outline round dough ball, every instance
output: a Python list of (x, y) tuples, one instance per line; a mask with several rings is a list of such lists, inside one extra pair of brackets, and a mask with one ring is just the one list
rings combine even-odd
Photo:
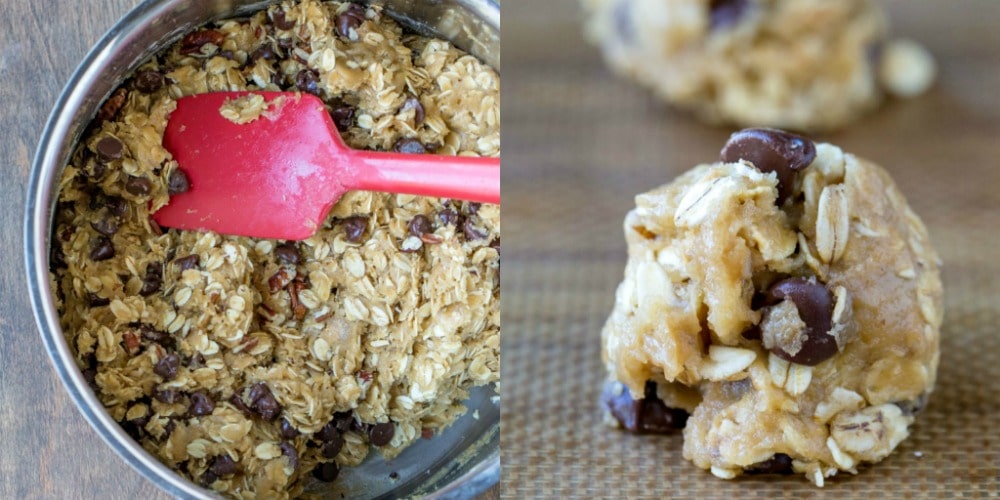
[[(906, 436), (915, 412), (923, 407), (935, 381), (943, 298), (937, 257), (924, 226), (883, 168), (835, 147), (769, 128), (734, 133), (721, 154), (723, 161), (697, 166), (671, 183), (639, 195), (624, 223), (629, 257), (612, 312), (603, 329), (603, 357), (610, 379), (604, 399), (613, 422), (633, 421), (628, 430), (678, 427), (684, 420), (674, 409), (690, 413), (684, 426), (684, 457), (726, 479), (743, 473), (802, 472), (818, 485), (839, 471), (856, 472), (857, 463), (883, 460)], [(666, 426), (650, 420), (670, 416)], [(667, 409), (656, 408), (650, 400), (660, 400)]]
[[(723, 122), (746, 126), (769, 126), (816, 132), (841, 127), (878, 105), (882, 98), (879, 80), (881, 49), (887, 35), (887, 23), (881, 8), (869, 0), (611, 0), (581, 0), (588, 15), (588, 35), (602, 49), (610, 66), (654, 90), (662, 99), (693, 112), (709, 122)], [(912, 50), (880, 69), (896, 95), (911, 96), (924, 91), (933, 79), (933, 59), (912, 57)]]

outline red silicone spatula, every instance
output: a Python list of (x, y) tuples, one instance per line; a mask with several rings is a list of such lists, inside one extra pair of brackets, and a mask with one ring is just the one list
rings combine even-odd
[(487, 158), (377, 152), (350, 149), (342, 140), (321, 100), (309, 94), (273, 92), (253, 92), (264, 97), (269, 107), (259, 118), (244, 124), (234, 123), (219, 112), (227, 101), (246, 96), (252, 92), (217, 92), (185, 97), (178, 100), (176, 110), (170, 115), (163, 142), (189, 180), (189, 191), (171, 196), (169, 204), (152, 215), (160, 226), (194, 230), (210, 230), (225, 234), (292, 240), (309, 238), (321, 224), (332, 205), (348, 190), (366, 190), (442, 197), (491, 203), (500, 202), (500, 163), (498, 158)]

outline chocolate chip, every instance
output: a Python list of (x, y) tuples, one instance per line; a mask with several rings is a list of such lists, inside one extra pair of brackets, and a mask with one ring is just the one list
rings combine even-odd
[(218, 480), (219, 478), (210, 468), (202, 475), (201, 482), (204, 486), (209, 486)]
[(751, 163), (759, 170), (766, 173), (773, 172), (777, 173), (779, 195), (777, 201), (780, 206), (792, 193), (796, 171), (806, 168), (815, 159), (816, 151), (814, 143), (807, 138), (776, 129), (759, 128), (755, 129), (745, 129), (731, 135), (721, 152), (721, 160), (725, 162), (736, 162), (742, 159)]
[(380, 423), (372, 425), (368, 432), (371, 444), (375, 446), (384, 446), (390, 443), (395, 431), (394, 425), (390, 422), (385, 423)]
[(346, 10), (335, 18), (335, 23), (337, 34), (344, 38), (350, 38), (350, 30), (355, 30), (365, 21), (365, 9), (359, 5), (351, 3)]
[(87, 300), (89, 307), (99, 307), (106, 306), (110, 304), (110, 299), (101, 297), (95, 293), (88, 292), (87, 296)]
[(745, 472), (749, 474), (790, 474), (793, 472), (792, 465), (792, 460), (789, 455), (782, 453), (776, 453), (769, 459), (765, 461), (756, 463), (746, 467)]
[(343, 224), (345, 232), (345, 237), (348, 242), (355, 243), (360, 243), (367, 228), (368, 218), (363, 216), (354, 216), (343, 219)]
[(223, 454), (215, 457), (211, 460), (210, 470), (219, 477), (233, 474), (238, 471), (238, 467), (235, 461), (227, 454)]
[(117, 233), (119, 227), (116, 221), (109, 219), (102, 219), (91, 223), (91, 227), (96, 231), (101, 234), (107, 236), (112, 236)]
[(298, 468), (298, 453), (296, 449), (292, 443), (286, 441), (279, 444), (279, 446), (284, 456), (288, 457), (289, 463), (293, 470)]
[(422, 214), (418, 214), (408, 223), (408, 230), (411, 235), (421, 237), (424, 234), (433, 232), (432, 224), (426, 216)]
[(101, 261), (110, 259), (114, 257), (116, 253), (113, 245), (110, 239), (104, 236), (93, 238), (92, 247), (90, 254), (91, 261)]
[(191, 407), (190, 405), (189, 413), (194, 416), (202, 416), (211, 414), (215, 410), (215, 405), (213, 399), (203, 391), (196, 391), (190, 395)]
[(341, 433), (338, 429), (338, 421), (335, 419), (329, 422), (315, 434), (315, 438), (323, 442), (329, 442), (339, 438)]
[(343, 103), (339, 103), (332, 108), (331, 112), (331, 116), (337, 129), (342, 132), (348, 130), (353, 124), (353, 119), (355, 111), (354, 107)]
[(181, 401), (181, 395), (178, 391), (171, 389), (167, 389), (160, 391), (155, 391), (153, 397), (157, 400), (166, 404), (175, 404)]
[(656, 383), (647, 380), (644, 390), (644, 398), (636, 400), (632, 398), (629, 390), (617, 382), (606, 385), (602, 397), (602, 401), (612, 415), (621, 425), (624, 429), (634, 433), (667, 433), (684, 428), (688, 417), (687, 411), (681, 409), (669, 408), (658, 397), (656, 393)]
[(462, 229), (465, 236), (467, 240), (472, 241), (476, 240), (483, 239), (487, 236), (486, 232), (476, 227), (472, 218), (468, 218), (470, 219), (466, 219), (462, 225)]
[(295, 81), (295, 86), (300, 90), (315, 95), (319, 95), (318, 78), (318, 74), (313, 70), (307, 68), (301, 70), (296, 74)]
[(339, 474), (340, 470), (336, 462), (329, 462), (323, 463), (317, 465), (312, 474), (317, 479), (324, 482), (333, 482)]
[(187, 55), (201, 52), (202, 46), (210, 43), (220, 47), (225, 39), (225, 35), (218, 31), (214, 30), (201, 30), (190, 33), (183, 38), (181, 42), (180, 54)]
[(173, 420), (169, 420), (167, 424), (164, 427), (162, 438), (160, 439), (164, 441), (169, 438), (173, 431), (175, 430), (176, 426), (175, 422)]
[(323, 457), (331, 459), (335, 458), (341, 451), (345, 442), (342, 436), (338, 433), (334, 439), (324, 444), (321, 450), (321, 453)]
[(159, 360), (153, 369), (154, 373), (160, 376), (165, 380), (173, 380), (178, 374), (180, 363), (180, 359), (178, 355), (174, 353), (170, 353)]
[(252, 386), (249, 393), (250, 407), (253, 410), (265, 420), (274, 420), (279, 414), (282, 409), (265, 382), (258, 382)]
[(466, 213), (471, 215), (478, 214), (479, 209), (481, 208), (482, 204), (478, 202), (465, 202), (464, 207)]
[(149, 94), (161, 89), (165, 83), (163, 74), (154, 70), (143, 70), (136, 73), (133, 83), (135, 88), (141, 92)]
[(146, 196), (151, 192), (152, 186), (152, 182), (144, 177), (134, 177), (130, 176), (126, 182), (125, 186), (125, 190), (129, 193), (135, 196)]
[(141, 337), (145, 340), (159, 344), (165, 347), (169, 347), (173, 340), (170, 334), (167, 332), (156, 329), (150, 325), (146, 324), (142, 324), (138, 326)]
[(460, 215), (454, 209), (450, 208), (444, 208), (437, 213), (437, 218), (440, 224), (445, 226), (450, 225), (457, 225), (460, 219)]
[(291, 29), (295, 27), (295, 21), (289, 20), (286, 18), (286, 14), (284, 10), (279, 7), (273, 11), (271, 18), (275, 26), (276, 27), (282, 30), (287, 30)]
[(120, 88), (115, 91), (101, 107), (96, 116), (96, 121), (101, 122), (113, 119), (124, 105), (127, 97), (127, 92), (124, 88)]
[(425, 147), (419, 140), (411, 138), (401, 138), (393, 145), (393, 149), (395, 152), (409, 154), (424, 154), (428, 152)]
[(83, 370), (82, 370), (81, 374), (85, 380), (88, 385), (95, 393), (99, 391), (99, 387), (96, 381), (97, 370), (94, 368), (88, 368)]
[(190, 184), (187, 176), (183, 171), (176, 169), (170, 173), (168, 180), (168, 195), (174, 195), (186, 192), (190, 189)]
[(280, 436), (285, 439), (292, 439), (299, 435), (299, 431), (290, 423), (286, 419), (282, 419), (280, 425)]
[(710, 19), (710, 30), (722, 28), (736, 24), (745, 14), (750, 4), (748, 0), (711, 0), (709, 9)]
[(101, 160), (106, 162), (114, 160), (121, 159), (123, 155), (123, 144), (116, 138), (107, 135), (98, 141), (95, 147), (98, 156)]
[(128, 205), (127, 201), (119, 197), (108, 197), (105, 201), (105, 205), (113, 215), (120, 218), (125, 216), (127, 213), (127, 209)]
[(159, 262), (153, 262), (147, 265), (146, 272), (139, 294), (145, 297), (153, 294), (160, 290), (162, 283), (162, 264)]
[(336, 423), (336, 429), (341, 433), (347, 432), (351, 427), (355, 421), (354, 415), (350, 412), (338, 412), (334, 414), (334, 420)]
[(790, 300), (795, 306), (801, 320), (805, 323), (804, 338), (799, 349), (794, 355), (777, 345), (770, 347), (771, 352), (784, 359), (798, 364), (812, 366), (830, 358), (838, 352), (838, 347), (834, 336), (828, 334), (832, 325), (832, 313), (834, 304), (833, 295), (825, 286), (814, 279), (795, 277), (778, 281), (769, 288), (765, 295), (769, 305), (773, 305), (785, 300)]
[(253, 411), (249, 408), (246, 405), (242, 399), (238, 394), (233, 394), (228, 401), (245, 416), (249, 418), (254, 416)]
[(274, 254), (279, 261), (291, 265), (295, 265), (299, 263), (301, 258), (295, 243), (291, 242), (287, 242), (277, 246), (274, 250)]
[(178, 259), (177, 258), (174, 262), (182, 272), (186, 270), (196, 268), (200, 262), (200, 258), (198, 254), (192, 254)]
[(411, 97), (405, 100), (401, 108), (401, 111), (412, 110), (414, 111), (414, 123), (418, 126), (424, 122), (425, 118), (425, 111), (420, 101), (415, 97)]

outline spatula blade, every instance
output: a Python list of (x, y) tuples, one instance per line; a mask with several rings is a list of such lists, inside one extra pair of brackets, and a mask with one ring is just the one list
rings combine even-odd
[[(336, 166), (339, 151), (345, 150), (333, 123), (321, 100), (312, 95), (275, 92), (216, 92), (181, 98), (169, 119), (164, 138), (164, 145), (190, 180), (188, 192), (172, 195), (169, 204), (152, 215), (160, 226), (193, 230), (210, 230), (225, 234), (292, 240), (306, 239), (316, 231), (331, 206), (345, 191), (344, 174)], [(237, 109), (252, 94), (263, 96), (267, 109), (254, 120), (241, 124), (223, 115), (222, 108)], [(241, 114), (228, 113), (238, 119)]]

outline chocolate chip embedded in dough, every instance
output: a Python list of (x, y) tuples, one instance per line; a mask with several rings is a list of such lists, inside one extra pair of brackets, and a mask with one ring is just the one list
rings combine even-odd
[(251, 402), (249, 406), (253, 410), (265, 420), (272, 420), (276, 418), (281, 411), (281, 407), (273, 395), (273, 394), (265, 382), (258, 382), (251, 387), (249, 395)]
[(684, 428), (689, 414), (683, 409), (668, 408), (656, 395), (656, 383), (649, 380), (646, 384), (643, 399), (633, 399), (627, 388), (617, 382), (606, 385), (602, 398), (603, 402), (613, 416), (625, 430), (636, 433), (668, 433)]
[(343, 219), (343, 224), (345, 232), (345, 237), (348, 242), (355, 243), (360, 243), (367, 228), (368, 218), (364, 216), (354, 216)]
[(330, 112), (333, 121), (338, 130), (342, 132), (348, 130), (353, 124), (353, 119), (355, 111), (354, 107), (342, 102), (333, 106)]
[(750, 162), (759, 170), (766, 173), (775, 172), (777, 176), (779, 194), (777, 202), (779, 206), (792, 194), (796, 172), (807, 167), (816, 158), (816, 148), (811, 140), (782, 130), (763, 128), (743, 129), (731, 135), (721, 152), (721, 160), (730, 163), (742, 160)]
[(162, 264), (159, 262), (153, 262), (147, 265), (146, 272), (139, 294), (145, 297), (153, 294), (159, 291), (162, 285)]
[(162, 88), (165, 84), (164, 75), (158, 71), (152, 70), (141, 70), (135, 74), (133, 82), (135, 89), (147, 94), (152, 93)]
[(372, 425), (369, 429), (368, 433), (372, 445), (377, 446), (384, 446), (389, 444), (394, 434), (395, 428), (391, 421), (387, 423), (380, 423)]
[(282, 30), (288, 30), (294, 28), (296, 24), (294, 20), (288, 20), (286, 16), (286, 12), (280, 7), (273, 11), (271, 18), (275, 27), (276, 27)]
[(292, 443), (285, 441), (280, 444), (279, 447), (284, 455), (288, 458), (289, 464), (293, 470), (298, 468), (298, 453), (296, 449)]
[(95, 147), (99, 159), (105, 162), (121, 159), (123, 155), (123, 145), (121, 141), (116, 138), (109, 136), (99, 139)]
[(352, 3), (345, 11), (336, 17), (334, 22), (337, 34), (344, 38), (350, 38), (350, 31), (355, 30), (365, 21), (365, 9), (359, 5)]
[(342, 436), (338, 433), (334, 439), (324, 444), (321, 449), (321, 453), (323, 457), (331, 459), (335, 458), (341, 451), (345, 443), (345, 441)]
[(170, 353), (159, 360), (153, 369), (154, 373), (160, 376), (165, 380), (173, 380), (177, 376), (180, 364), (180, 360), (178, 355), (174, 353)]
[(197, 254), (192, 254), (185, 257), (179, 258), (174, 261), (178, 268), (182, 272), (186, 270), (195, 268), (199, 265), (200, 261), (200, 256)]
[(190, 414), (194, 416), (202, 416), (211, 414), (215, 408), (215, 404), (212, 398), (203, 391), (196, 391), (190, 395), (191, 405), (189, 409)]
[(425, 118), (425, 111), (420, 101), (415, 97), (411, 97), (405, 100), (400, 110), (404, 111), (412, 109), (414, 112), (414, 123), (418, 126), (424, 122)]
[(426, 216), (422, 214), (418, 214), (412, 218), (408, 224), (408, 228), (409, 234), (419, 237), (427, 233), (433, 232), (432, 224)]
[(94, 239), (92, 243), (92, 248), (90, 255), (91, 260), (96, 262), (110, 259), (114, 257), (116, 253), (113, 245), (110, 239), (104, 236), (101, 236)]
[(152, 186), (152, 182), (144, 177), (129, 177), (125, 185), (125, 190), (129, 193), (136, 196), (146, 196), (151, 192)]
[(211, 471), (219, 477), (236, 473), (239, 469), (235, 461), (227, 454), (223, 454), (212, 459), (210, 467)]
[(713, 30), (731, 26), (739, 22), (744, 17), (751, 3), (747, 0), (712, 0), (709, 7), (710, 29)]
[(286, 419), (282, 419), (280, 425), (280, 436), (285, 439), (292, 439), (299, 435), (299, 431)]
[(797, 277), (784, 279), (773, 284), (765, 294), (769, 305), (773, 306), (784, 300), (789, 300), (794, 304), (800, 319), (805, 325), (799, 348), (795, 353), (788, 352), (789, 346), (774, 345), (769, 348), (771, 352), (785, 360), (799, 364), (813, 366), (832, 357), (839, 351), (835, 337), (829, 334), (832, 326), (832, 315), (834, 304), (834, 297), (827, 287), (813, 278), (809, 279)]
[(793, 472), (792, 465), (792, 459), (789, 455), (782, 453), (776, 453), (770, 459), (750, 465), (744, 470), (748, 474), (790, 474)]
[(190, 189), (190, 183), (186, 174), (182, 171), (178, 169), (174, 169), (171, 173), (168, 179), (168, 195), (174, 195), (184, 193)]
[(313, 476), (317, 479), (324, 482), (333, 482), (339, 476), (340, 469), (336, 462), (329, 462), (318, 464), (313, 471)]
[(315, 95), (319, 95), (318, 79), (319, 77), (317, 73), (310, 69), (303, 69), (296, 74), (295, 81), (295, 86), (300, 90)]
[(291, 265), (295, 265), (299, 263), (301, 259), (299, 251), (294, 242), (286, 242), (275, 247), (274, 254), (279, 261)]
[(393, 151), (400, 153), (411, 154), (426, 154), (427, 150), (423, 143), (416, 139), (410, 138), (400, 138), (393, 146)]
[(112, 236), (117, 233), (119, 227), (116, 221), (109, 218), (105, 218), (91, 223), (91, 227), (99, 233), (105, 236)]

